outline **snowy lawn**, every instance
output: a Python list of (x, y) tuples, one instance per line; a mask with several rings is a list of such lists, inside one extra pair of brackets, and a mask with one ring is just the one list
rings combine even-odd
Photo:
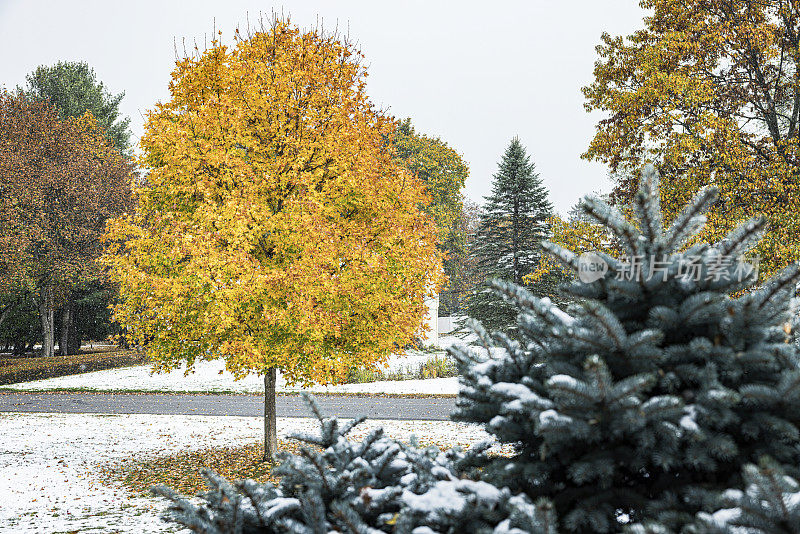
[[(78, 389), (102, 391), (122, 391), (126, 390), (172, 392), (263, 393), (263, 378), (256, 375), (250, 375), (236, 382), (226, 369), (223, 360), (208, 361), (195, 364), (195, 372), (185, 376), (182, 369), (169, 373), (151, 375), (149, 365), (106, 370), (9, 385), (3, 389), (38, 391)], [(287, 385), (279, 374), (277, 386), (279, 392), (290, 392), (305, 391), (317, 393), (414, 394), (445, 395), (456, 395), (458, 391), (458, 381), (456, 377), (419, 380), (383, 381), (357, 384), (346, 384), (335, 386), (315, 386), (308, 388)], [(387, 369), (392, 370), (418, 365), (432, 357), (431, 353), (412, 353), (393, 357), (387, 364)], [(439, 341), (444, 346), (452, 345), (458, 338), (448, 337)]]
[[(234, 446), (260, 440), (263, 424), (261, 418), (194, 416), (0, 413), (0, 508), (0, 533), (83, 532), (176, 532), (176, 527), (159, 522), (158, 515), (165, 505), (161, 499), (137, 497), (120, 487), (103, 481), (97, 473), (102, 466), (119, 462), (143, 453), (169, 454), (212, 447)], [(390, 436), (405, 441), (414, 433), (423, 441), (446, 446), (459, 445), (465, 446), (488, 439), (488, 435), (476, 426), (462, 423), (431, 421), (370, 420), (355, 429), (353, 437), (362, 437), (374, 426), (382, 425)], [(314, 432), (317, 427), (317, 421), (304, 418), (278, 418), (278, 434), (283, 437), (294, 431)]]
[[(263, 378), (252, 374), (237, 381), (225, 368), (224, 362), (220, 360), (196, 363), (194, 372), (184, 377), (184, 370), (180, 369), (169, 373), (151, 374), (150, 367), (146, 365), (100, 371), (8, 385), (2, 389), (37, 391), (79, 389), (94, 391), (123, 391), (127, 390), (163, 392), (255, 393), (264, 393)], [(286, 385), (285, 380), (279, 375), (277, 385), (277, 392), (348, 393), (395, 394), (423, 394), (456, 395), (458, 391), (458, 381), (457, 377), (420, 380), (383, 381), (358, 384), (344, 384), (336, 386), (315, 386), (308, 388)]]

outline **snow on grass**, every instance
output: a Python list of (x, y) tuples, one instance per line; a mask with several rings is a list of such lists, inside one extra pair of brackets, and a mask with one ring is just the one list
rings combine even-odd
[[(159, 522), (158, 516), (166, 504), (161, 499), (136, 497), (120, 487), (102, 481), (97, 474), (101, 466), (122, 461), (142, 453), (172, 454), (182, 451), (224, 446), (234, 446), (260, 440), (263, 430), (261, 418), (194, 416), (0, 413), (0, 533), (23, 533), (88, 531), (107, 532), (178, 532), (177, 527)], [(353, 431), (352, 436), (359, 439), (376, 426), (383, 426), (389, 436), (406, 442), (413, 433), (424, 443), (467, 446), (490, 438), (479, 427), (462, 423), (435, 421), (368, 420)], [(317, 432), (316, 420), (304, 418), (278, 418), (278, 433), (282, 437), (294, 432)]]
[[(263, 393), (263, 378), (256, 375), (249, 375), (237, 381), (225, 368), (224, 360), (215, 360), (196, 363), (194, 372), (184, 377), (185, 367), (168, 373), (152, 374), (148, 365), (112, 369), (3, 386), (9, 389), (37, 391), (72, 389), (76, 388), (101, 391), (135, 390), (169, 392), (208, 392)], [(279, 374), (277, 384), (278, 392), (347, 393), (389, 394), (423, 394), (454, 395), (458, 394), (458, 381), (456, 377), (419, 380), (385, 381), (357, 384), (346, 384), (335, 386), (315, 386), (308, 388), (287, 385), (284, 379)], [(389, 361), (388, 366), (393, 369), (426, 361), (432, 355), (416, 353), (405, 357), (395, 357)]]

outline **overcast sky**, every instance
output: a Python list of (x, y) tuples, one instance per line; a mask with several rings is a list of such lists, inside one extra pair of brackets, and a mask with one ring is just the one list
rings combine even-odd
[(169, 99), (168, 82), (175, 58), (173, 42), (201, 43), (211, 36), (213, 25), (229, 38), (236, 26), (277, 10), (291, 15), (293, 22), (305, 28), (323, 20), (325, 27), (347, 31), (365, 53), (369, 72), (368, 93), (376, 104), (398, 118), (411, 117), (419, 132), (439, 136), (463, 155), (472, 170), (464, 194), (478, 202), (488, 193), (500, 157), (512, 136), (519, 136), (551, 193), (551, 200), (562, 214), (584, 194), (610, 189), (605, 166), (580, 160), (593, 134), (598, 115), (585, 113), (580, 88), (592, 80), (592, 69), (601, 32), (628, 35), (641, 26), (644, 13), (635, 0), (600, 0), (444, 1), (312, 0), (275, 2), (235, 0), (182, 2), (169, 0), (75, 1), (0, 0), (0, 85), (10, 89), (24, 82), (25, 75), (41, 64), (49, 65), (61, 60), (87, 62), (112, 92), (126, 92), (120, 111), (130, 117), (135, 142), (142, 133), (143, 116), (157, 101)]

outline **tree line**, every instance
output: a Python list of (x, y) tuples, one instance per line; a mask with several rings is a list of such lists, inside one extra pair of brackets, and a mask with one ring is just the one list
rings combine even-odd
[(41, 342), (43, 356), (75, 353), (83, 339), (114, 334), (146, 351), (159, 371), (222, 356), (236, 377), (255, 371), (265, 379), (265, 459), (275, 456), (275, 381), (277, 369), (291, 382), (339, 382), (353, 366), (374, 365), (417, 340), (425, 313), (424, 298), (443, 289), (447, 273), (457, 280), (468, 237), (462, 188), (470, 170), (460, 154), (439, 138), (418, 133), (409, 119), (399, 121), (374, 108), (364, 90), (365, 69), (355, 46), (339, 36), (301, 30), (283, 20), (275, 20), (246, 37), (236, 34), (234, 48), (215, 42), (208, 49), (178, 62), (172, 76), (171, 99), (149, 112), (137, 154), (130, 145), (129, 120), (118, 116), (123, 94), (111, 95), (86, 63), (65, 63), (39, 68), (27, 78), (27, 86), (0, 94), (0, 338), (18, 354)]
[(107, 307), (115, 291), (107, 282), (97, 261), (102, 251), (101, 239), (106, 221), (132, 208), (131, 183), (136, 173), (130, 158), (128, 119), (120, 120), (118, 106), (124, 94), (111, 95), (85, 63), (59, 63), (51, 67), (41, 66), (28, 76), (26, 86), (0, 94), (0, 257), (0, 344), (18, 355), (32, 349), (34, 343), (42, 343), (41, 355), (53, 356), (58, 337), (59, 352), (64, 355), (77, 353), (82, 339), (101, 339), (114, 332)]

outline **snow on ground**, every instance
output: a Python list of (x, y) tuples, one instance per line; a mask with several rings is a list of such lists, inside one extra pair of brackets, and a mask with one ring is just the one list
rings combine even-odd
[(442, 395), (457, 395), (459, 386), (457, 376), (448, 378), (387, 381), (380, 381), (358, 384), (347, 384), (323, 387), (318, 386), (308, 389), (286, 388), (286, 391), (310, 391), (314, 393), (353, 393), (398, 395), (411, 394)]
[[(261, 418), (196, 416), (0, 413), (0, 533), (83, 532), (176, 532), (177, 527), (159, 522), (158, 515), (163, 509), (165, 500), (154, 498), (134, 497), (121, 487), (102, 482), (96, 474), (98, 467), (144, 452), (164, 454), (215, 446), (230, 446), (260, 440), (263, 430)], [(431, 421), (370, 420), (356, 428), (352, 437), (363, 437), (373, 426), (383, 426), (389, 436), (405, 441), (414, 433), (422, 442), (466, 446), (490, 438), (479, 427), (463, 423)], [(278, 418), (278, 434), (283, 437), (292, 432), (315, 432), (317, 421), (305, 418)]]
[[(15, 384), (3, 387), (14, 389), (39, 391), (78, 388), (101, 391), (124, 390), (135, 390), (173, 392), (218, 392), (263, 393), (263, 378), (256, 375), (250, 375), (236, 382), (226, 368), (223, 360), (196, 363), (194, 372), (184, 377), (185, 367), (168, 373), (152, 375), (147, 365), (106, 370)], [(308, 388), (288, 385), (279, 374), (277, 384), (278, 392), (346, 393), (389, 394), (423, 394), (454, 395), (458, 394), (458, 381), (456, 377), (419, 380), (383, 381), (359, 384), (346, 384), (335, 386), (315, 386)], [(404, 355), (394, 356), (387, 362), (386, 369), (393, 370), (417, 366), (435, 355), (429, 353), (414, 352)], [(441, 346), (451, 346), (459, 338), (448, 337), (440, 339)]]
[[(264, 387), (263, 378), (256, 375), (249, 375), (237, 381), (233, 377), (225, 368), (224, 362), (220, 360), (196, 363), (194, 372), (184, 377), (185, 368), (177, 369), (169, 373), (151, 374), (150, 366), (145, 365), (91, 372), (3, 386), (10, 389), (40, 391), (76, 388), (101, 391), (132, 390), (172, 392), (214, 392), (263, 393)], [(280, 392), (290, 392), (305, 391), (315, 393), (428, 394), (444, 394), (455, 395), (458, 391), (458, 378), (446, 378), (419, 380), (383, 381), (360, 384), (346, 384), (335, 386), (313, 386), (309, 388), (302, 388), (298, 386), (288, 386), (283, 378), (279, 375), (276, 388)]]

